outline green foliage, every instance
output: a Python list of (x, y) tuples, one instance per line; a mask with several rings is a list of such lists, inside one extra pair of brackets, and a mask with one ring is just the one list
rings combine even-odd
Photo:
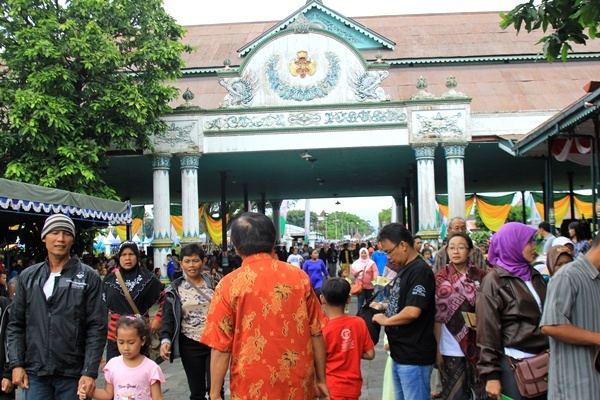
[(392, 222), (391, 220), (392, 214), (392, 210), (393, 209), (389, 208), (388, 209), (384, 209), (379, 212), (378, 215), (378, 226), (381, 227), (386, 224)]
[(545, 34), (550, 28), (551, 32), (540, 39), (538, 44), (543, 43), (543, 52), (547, 60), (551, 62), (559, 57), (565, 62), (570, 51), (572, 51), (571, 43), (580, 44), (586, 44), (587, 39), (596, 39), (600, 17), (600, 0), (547, 0), (535, 1), (531, 0), (517, 6), (507, 14), (500, 13), (501, 21), (500, 26), (503, 30), (513, 25), (519, 34), (522, 27), (528, 32), (541, 29)]
[[(299, 227), (304, 227), (305, 219), (305, 210), (289, 210), (287, 213), (286, 222), (292, 225), (301, 226)], [(316, 225), (318, 221), (318, 215), (314, 212), (310, 211), (310, 225)]]
[(469, 235), (473, 242), (477, 244), (477, 245), (481, 244), (485, 244), (487, 245), (489, 240), (491, 237), (491, 232), (487, 230), (480, 230), (478, 231), (471, 231)]
[(67, 0), (63, 2), (47, 0), (3, 0), (0, 4), (0, 126), (0, 173), (6, 178), (108, 198), (116, 198), (115, 191), (104, 183), (101, 174), (102, 168), (108, 164), (107, 149), (131, 150), (152, 148), (148, 136), (164, 132), (166, 125), (159, 117), (171, 111), (167, 103), (178, 95), (177, 88), (164, 84), (181, 76), (181, 53), (192, 49), (180, 43), (185, 31), (164, 11), (161, 0), (129, 1)]
[[(316, 213), (311, 212), (310, 222), (312, 230), (321, 233), (329, 240), (335, 240), (342, 239), (346, 236), (352, 237), (357, 231), (362, 236), (368, 236), (374, 233), (374, 229), (370, 226), (369, 222), (362, 219), (356, 215), (344, 212), (337, 212), (331, 213), (321, 220)], [(304, 227), (305, 210), (289, 210), (287, 214), (286, 220), (288, 224)]]
[(511, 208), (508, 216), (506, 222), (515, 222), (528, 223), (526, 222), (530, 220), (531, 211), (530, 207), (526, 207), (525, 209), (526, 215), (526, 221), (524, 222), (523, 219), (523, 207), (522, 205), (512, 206)]

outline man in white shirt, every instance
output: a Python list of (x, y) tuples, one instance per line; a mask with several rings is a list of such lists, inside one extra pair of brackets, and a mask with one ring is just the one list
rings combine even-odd
[(302, 264), (304, 260), (298, 253), (298, 249), (297, 247), (293, 247), (292, 254), (288, 255), (287, 262), (297, 267), (301, 267)]

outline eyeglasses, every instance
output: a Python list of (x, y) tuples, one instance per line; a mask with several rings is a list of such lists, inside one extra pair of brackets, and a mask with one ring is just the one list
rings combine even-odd
[(386, 255), (390, 255), (402, 242), (401, 240), (399, 243), (394, 246), (391, 250), (383, 250)]
[(463, 251), (468, 250), (468, 247), (463, 245), (458, 245), (460, 246), (455, 246), (449, 247), (448, 246), (447, 251), (451, 252), (458, 251)]

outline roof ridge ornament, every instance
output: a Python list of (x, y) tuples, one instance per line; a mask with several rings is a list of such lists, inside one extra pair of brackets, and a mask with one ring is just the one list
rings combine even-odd
[(192, 91), (188, 87), (184, 93), (183, 92), (182, 98), (184, 99), (185, 103), (177, 107), (176, 109), (199, 109), (200, 107), (193, 105), (191, 101), (193, 100), (195, 96), (194, 95)]
[(422, 76), (421, 76), (417, 79), (416, 88), (419, 89), (419, 92), (411, 97), (412, 100), (420, 100), (431, 99), (435, 97), (435, 95), (426, 91), (426, 89), (428, 86), (427, 79)]
[(448, 91), (442, 94), (441, 98), (466, 98), (469, 97), (465, 94), (461, 92), (456, 91), (455, 88), (456, 88), (458, 84), (456, 78), (453, 76), (449, 76), (447, 79), (445, 86), (449, 89)]

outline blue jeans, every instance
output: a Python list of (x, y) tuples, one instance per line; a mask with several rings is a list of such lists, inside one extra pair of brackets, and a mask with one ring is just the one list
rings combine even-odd
[(373, 294), (374, 289), (364, 289), (363, 287), (362, 292), (357, 295), (357, 310), (360, 310), (361, 308), (365, 303)]
[(29, 385), (29, 389), (23, 389), (21, 399), (24, 400), (78, 400), (77, 389), (78, 389), (79, 379), (77, 378), (58, 376), (43, 376), (39, 377), (34, 375), (28, 374)]
[(410, 365), (402, 364), (392, 361), (392, 372), (394, 384), (395, 400), (430, 400), (431, 396), (430, 387), (430, 378), (433, 367), (432, 365)]

